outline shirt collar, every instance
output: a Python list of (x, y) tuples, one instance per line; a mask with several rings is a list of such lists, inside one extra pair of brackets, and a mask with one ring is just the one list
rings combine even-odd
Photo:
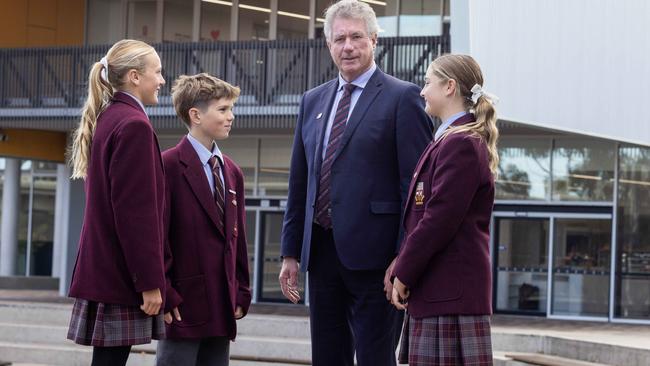
[(444, 121), (438, 129), (435, 134), (435, 138), (433, 139), (437, 140), (444, 132), (447, 128), (457, 120), (468, 113), (469, 112), (463, 111), (461, 111), (451, 116), (445, 121)]
[(208, 160), (214, 155), (218, 157), (223, 165), (223, 157), (221, 152), (216, 143), (213, 142), (213, 147), (212, 151), (209, 150), (204, 146), (195, 138), (189, 132), (186, 137), (197, 153), (202, 165), (208, 164)]
[[(366, 85), (373, 74), (377, 68), (376, 63), (375, 65), (374, 60), (371, 68), (349, 83), (354, 84), (357, 88), (361, 89), (365, 88)], [(339, 73), (338, 80), (339, 84), (338, 85), (337, 91), (341, 91), (344, 85), (348, 83)]]
[(146, 115), (146, 111), (145, 108), (143, 104), (137, 97), (132, 94), (122, 90), (119, 91), (127, 95), (136, 101), (140, 106), (145, 113)]

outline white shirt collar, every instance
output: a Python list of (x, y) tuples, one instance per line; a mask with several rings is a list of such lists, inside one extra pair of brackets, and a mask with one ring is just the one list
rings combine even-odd
[(186, 137), (197, 153), (202, 165), (208, 164), (208, 160), (214, 155), (218, 157), (223, 165), (223, 156), (215, 141), (213, 143), (213, 147), (212, 151), (209, 150), (203, 145), (195, 138), (189, 132)]
[[(377, 68), (376, 64), (373, 62), (371, 68), (349, 83), (354, 84), (357, 88), (361, 89), (365, 88), (366, 85), (373, 74)], [(342, 90), (343, 86), (348, 83), (339, 73), (338, 80), (339, 84), (338, 85), (337, 91)]]

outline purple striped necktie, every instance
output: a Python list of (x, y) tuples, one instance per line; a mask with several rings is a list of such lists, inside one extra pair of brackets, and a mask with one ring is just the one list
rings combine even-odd
[(356, 86), (349, 83), (344, 85), (344, 91), (336, 110), (333, 122), (321, 168), (315, 218), (317, 223), (321, 226), (327, 229), (332, 228), (331, 213), (330, 189), (331, 177), (331, 169), (335, 154), (342, 138), (345, 129), (351, 102), (351, 95)]
[(218, 159), (213, 155), (208, 161), (211, 168), (214, 184), (214, 200), (217, 207), (218, 215), (219, 228), (223, 231), (224, 223), (224, 189), (219, 172), (220, 166)]

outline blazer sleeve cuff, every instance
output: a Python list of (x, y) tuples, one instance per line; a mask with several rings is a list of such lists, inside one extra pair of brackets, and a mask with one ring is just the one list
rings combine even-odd
[(166, 313), (171, 311), (175, 308), (179, 306), (183, 301), (182, 297), (180, 295), (176, 290), (171, 287), (167, 287), (166, 291), (166, 295), (164, 311)]
[(243, 311), (244, 317), (248, 312), (250, 307), (251, 301), (251, 295), (250, 291), (244, 291), (240, 290), (237, 294), (236, 304), (237, 306), (241, 306)]

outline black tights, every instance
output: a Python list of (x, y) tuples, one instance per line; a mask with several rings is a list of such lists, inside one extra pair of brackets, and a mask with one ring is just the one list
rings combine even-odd
[(131, 346), (119, 346), (117, 347), (93, 347), (93, 354), (91, 366), (115, 366), (126, 365), (127, 360), (130, 352)]

